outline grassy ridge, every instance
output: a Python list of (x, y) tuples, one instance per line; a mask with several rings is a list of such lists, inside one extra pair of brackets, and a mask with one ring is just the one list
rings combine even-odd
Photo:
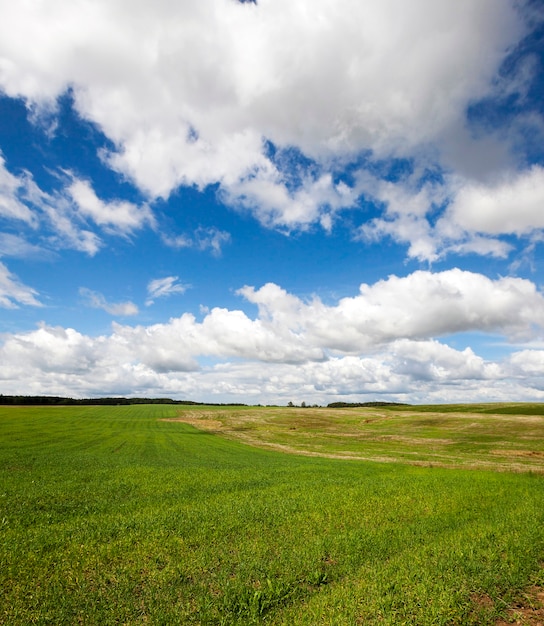
[(251, 447), (183, 424), (158, 420), (177, 415), (178, 407), (144, 405), (127, 407), (10, 407), (0, 409), (0, 623), (5, 624), (323, 624), (489, 624), (517, 590), (541, 579), (544, 541), (544, 477), (538, 474), (456, 470), (296, 456)]

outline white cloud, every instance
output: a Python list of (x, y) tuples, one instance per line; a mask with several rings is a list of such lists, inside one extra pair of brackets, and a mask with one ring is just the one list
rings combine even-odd
[(167, 297), (174, 294), (183, 294), (189, 286), (179, 283), (177, 275), (151, 280), (147, 285), (148, 298), (145, 305), (149, 306), (153, 304), (155, 299), (163, 297)]
[[(413, 402), (457, 402), (543, 399), (544, 393), (542, 388), (543, 352), (517, 352), (504, 362), (486, 362), (471, 350), (457, 351), (436, 341), (400, 341), (383, 350), (368, 356), (337, 356), (324, 361), (314, 361), (292, 364), (281, 362), (260, 362), (257, 368), (252, 360), (232, 360), (201, 368), (180, 347), (175, 327), (168, 333), (166, 327), (135, 328), (133, 334), (115, 324), (111, 335), (92, 338), (73, 330), (43, 326), (29, 333), (6, 336), (0, 348), (0, 377), (4, 393), (47, 394), (83, 397), (102, 395), (167, 396), (221, 402), (285, 403), (289, 401), (325, 404), (338, 399), (355, 401), (380, 399)], [(144, 344), (134, 344), (136, 338)]]
[(527, 235), (536, 230), (544, 229), (544, 168), (536, 165), (529, 170), (517, 173), (490, 183), (466, 183), (461, 186), (438, 228), (448, 235), (457, 235), (456, 230), (472, 233), (481, 233), (489, 235), (500, 235), (504, 234)]
[[(441, 342), (437, 337), (472, 331), (502, 336), (511, 340), (531, 340), (536, 347), (542, 339), (544, 326), (544, 298), (532, 282), (516, 278), (501, 278), (494, 281), (479, 274), (454, 270), (434, 274), (420, 271), (402, 278), (393, 276), (372, 285), (361, 285), (360, 294), (339, 300), (335, 305), (325, 305), (318, 297), (306, 302), (271, 283), (257, 289), (245, 286), (238, 293), (259, 309), (254, 318), (242, 311), (219, 308), (204, 311), (201, 322), (189, 313), (152, 326), (131, 326), (114, 323), (110, 334), (91, 338), (75, 330), (42, 325), (36, 331), (4, 335), (0, 351), (0, 375), (5, 393), (104, 394), (165, 394), (220, 401), (276, 402), (289, 400), (324, 403), (336, 398), (382, 398), (415, 401), (449, 401), (512, 398), (541, 398), (544, 351), (533, 348), (520, 350), (502, 361), (487, 361), (470, 348), (459, 351)], [(17, 282), (1, 264), (4, 275), (3, 305), (38, 304), (35, 292)], [(110, 304), (98, 293), (82, 290), (89, 303), (111, 313), (128, 315), (135, 307), (129, 303)], [(149, 285), (157, 298), (181, 287), (174, 276)], [(26, 380), (34, 380), (32, 389), (20, 387)]]
[(39, 329), (28, 333), (7, 336), (2, 349), (2, 354), (4, 377), (8, 364), (12, 371), (12, 376), (20, 376), (25, 385), (36, 374), (38, 380), (49, 373), (53, 372), (79, 376), (84, 374), (100, 360), (101, 339), (96, 340), (84, 336), (71, 328), (51, 327), (42, 324)]
[(114, 316), (130, 316), (138, 314), (138, 307), (133, 303), (129, 301), (125, 302), (113, 303), (107, 302), (103, 295), (87, 288), (79, 288), (79, 292), (85, 299), (87, 305), (93, 308), (101, 309)]
[(318, 221), (327, 232), (331, 228), (334, 215), (340, 210), (355, 207), (357, 194), (344, 183), (334, 184), (332, 176), (327, 173), (316, 176), (306, 175), (295, 190), (290, 189), (285, 178), (276, 168), (269, 168), (261, 169), (255, 174), (230, 185), (221, 192), (220, 196), (227, 204), (251, 210), (261, 223), (270, 227), (279, 227), (287, 230), (304, 229)]
[[(107, 163), (130, 178), (151, 197), (166, 197), (179, 185), (205, 186), (219, 182), (224, 200), (252, 211), (265, 225), (294, 229), (318, 222), (330, 229), (337, 210), (355, 205), (357, 191), (335, 185), (330, 177), (336, 167), (364, 152), (380, 158), (446, 153), (445, 146), (461, 134), (467, 105), (487, 95), (497, 95), (493, 80), (506, 53), (525, 32), (520, 15), (511, 0), (450, 1), (416, 0), (408, 4), (402, 0), (347, 1), (340, 6), (325, 0), (263, 0), (256, 5), (228, 0), (189, 0), (175, 5), (163, 0), (152, 5), (126, 0), (84, 0), (75, 5), (60, 2), (7, 5), (0, 28), (0, 85), (8, 95), (24, 97), (31, 106), (48, 106), (70, 86), (80, 115), (98, 125), (117, 148), (101, 155)], [(301, 175), (292, 182), (293, 162), (286, 163), (281, 149), (293, 147), (317, 162), (311, 171), (300, 165)], [(432, 255), (432, 246), (417, 234), (412, 256)], [(111, 225), (100, 204), (84, 202), (88, 214)], [(113, 212), (115, 221), (137, 219), (133, 210), (118, 205)], [(266, 140), (272, 141), (279, 150), (274, 159), (267, 153)], [(514, 82), (500, 87), (504, 93), (514, 90)], [(467, 153), (467, 138), (460, 152)]]
[(66, 249), (73, 249), (85, 253), (90, 256), (94, 256), (104, 245), (100, 237), (95, 233), (82, 226), (74, 213), (74, 209), (70, 202), (61, 196), (48, 196), (44, 194), (40, 208), (45, 218), (46, 223), (52, 233), (47, 237), (49, 244), (55, 248)]
[(65, 190), (75, 203), (77, 210), (82, 217), (91, 219), (94, 223), (108, 231), (118, 234), (128, 234), (142, 227), (147, 224), (154, 225), (153, 215), (147, 204), (139, 207), (129, 202), (119, 201), (105, 202), (99, 199), (88, 181), (80, 180), (74, 178), (72, 183)]
[(501, 378), (501, 369), (498, 364), (485, 362), (483, 358), (476, 355), (470, 347), (460, 352), (435, 340), (415, 342), (406, 339), (402, 339), (392, 344), (391, 351), (395, 358), (395, 369), (398, 374), (403, 374), (415, 381), (433, 381), (445, 383), (449, 381), (470, 380), (489, 380)]
[[(437, 341), (435, 337), (469, 331), (499, 333), (507, 337), (541, 338), (544, 325), (544, 298), (529, 281), (512, 278), (493, 281), (478, 274), (453, 270), (441, 273), (417, 272), (404, 278), (392, 277), (372, 285), (361, 285), (360, 295), (342, 299), (334, 306), (325, 306), (317, 297), (307, 303), (271, 283), (258, 290), (245, 286), (239, 293), (260, 308), (254, 320), (242, 311), (215, 308), (205, 313), (201, 322), (188, 312), (163, 324), (144, 326), (113, 325), (112, 335), (95, 338), (85, 337), (74, 330), (43, 326), (35, 332), (6, 336), (3, 352), (5, 372), (26, 362), (33, 363), (36, 370), (54, 371), (63, 376), (80, 376), (81, 367), (104, 372), (105, 378), (130, 381), (133, 371), (150, 377), (175, 372), (198, 372), (198, 358), (233, 360), (266, 374), (275, 362), (294, 382), (306, 371), (305, 385), (314, 384), (316, 394), (320, 388), (336, 389), (335, 393), (356, 393), (360, 389), (382, 393), (405, 393), (415, 381), (433, 386), (479, 380), (494, 381), (513, 374), (517, 361), (512, 358), (510, 369), (486, 362), (470, 349), (458, 351)], [(176, 284), (176, 276), (155, 284), (155, 292), (167, 295)], [(99, 294), (84, 292), (96, 306), (110, 307)], [(265, 387), (282, 389), (285, 381), (278, 379)]]
[(230, 242), (231, 238), (230, 234), (226, 231), (222, 231), (214, 227), (206, 228), (200, 227), (191, 235), (183, 235), (173, 236), (169, 234), (163, 234), (162, 237), (163, 242), (170, 247), (177, 249), (184, 248), (195, 248), (203, 251), (210, 250), (214, 256), (220, 256), (222, 252), (222, 246)]
[(260, 319), (251, 320), (241, 311), (229, 311), (225, 309), (215, 308), (203, 320), (201, 330), (208, 343), (207, 353), (225, 358), (234, 357), (274, 362), (303, 362), (307, 360), (320, 360), (324, 358), (324, 351), (318, 346), (312, 345), (297, 329), (286, 326), (272, 326), (264, 320)]
[(220, 256), (222, 251), (222, 246), (230, 242), (231, 238), (230, 234), (213, 227), (209, 228), (198, 228), (195, 234), (195, 245), (200, 250), (210, 250), (214, 256)]
[(491, 180), (486, 181), (473, 180), (453, 175), (448, 176), (444, 182), (418, 184), (418, 173), (395, 183), (378, 179), (365, 173), (360, 173), (355, 189), (371, 199), (384, 205), (383, 215), (364, 224), (359, 229), (356, 238), (364, 240), (379, 240), (384, 237), (390, 237), (399, 243), (408, 244), (408, 255), (419, 260), (435, 261), (448, 253), (466, 254), (471, 253), (505, 259), (512, 250), (512, 245), (500, 238), (504, 235), (539, 237), (544, 229), (544, 168), (534, 164), (529, 170), (515, 172), (504, 169)]
[(0, 262), (0, 307), (12, 309), (19, 308), (19, 305), (30, 306), (42, 306), (37, 297), (37, 291), (32, 288), (27, 286), (20, 282), (16, 276), (12, 274), (4, 264)]
[(509, 359), (509, 363), (512, 368), (512, 372), (518, 376), (522, 377), (531, 376), (535, 376), (541, 378), (544, 376), (544, 350), (526, 349), (512, 354)]
[[(59, 176), (63, 186), (59, 189), (50, 193), (45, 192), (35, 183), (31, 174), (25, 171), (18, 177), (7, 170), (4, 160), (0, 154), (0, 216), (17, 227), (21, 222), (29, 227), (28, 236), (39, 240), (40, 245), (32, 243), (20, 235), (3, 234), (0, 243), (3, 248), (0, 253), (11, 256), (47, 256), (47, 248), (56, 250), (64, 248), (74, 249), (93, 256), (103, 247), (104, 242), (91, 228), (96, 225), (105, 233), (118, 236), (126, 236), (145, 226), (155, 227), (155, 218), (147, 203), (140, 206), (120, 200), (105, 202), (98, 198), (89, 181), (79, 180), (70, 174)], [(214, 237), (211, 233), (208, 244), (213, 250), (219, 250), (222, 240), (219, 233)], [(13, 246), (17, 242), (18, 252)]]
[(361, 171), (358, 176), (356, 188), (367, 198), (384, 205), (383, 217), (376, 218), (364, 224), (355, 236), (356, 239), (369, 240), (379, 240), (387, 236), (401, 243), (409, 243), (408, 255), (416, 259), (434, 261), (439, 257), (439, 243), (427, 218), (433, 206), (440, 205), (445, 201), (445, 191), (442, 185), (427, 183), (418, 189), (416, 177), (396, 183), (379, 179)]
[(51, 251), (37, 245), (33, 245), (20, 236), (7, 233), (0, 233), (0, 257), (4, 257), (42, 259), (52, 258), (54, 255)]
[[(239, 293), (259, 308), (254, 319), (242, 311), (216, 308), (204, 312), (201, 322), (188, 312), (161, 324), (132, 326), (113, 323), (111, 334), (89, 338), (75, 330), (43, 325), (33, 332), (5, 335), (0, 350), (0, 376), (6, 393), (29, 393), (21, 381), (34, 380), (37, 387), (31, 392), (73, 394), (143, 394), (168, 393), (179, 397), (187, 394), (196, 399), (251, 401), (302, 400), (323, 403), (339, 396), (349, 398), (376, 396), (411, 401), (467, 401), (479, 399), (540, 398), (543, 350), (523, 349), (500, 361), (487, 361), (471, 348), (456, 350), (436, 338), (472, 330), (510, 338), (531, 338), (535, 346), (542, 337), (544, 325), (544, 298), (529, 281), (512, 278), (493, 281), (478, 274), (453, 270), (436, 274), (420, 271), (403, 278), (393, 277), (372, 285), (362, 285), (358, 296), (340, 299), (335, 306), (326, 306), (318, 298), (305, 302), (271, 283), (258, 290), (246, 286)], [(104, 300), (92, 292), (98, 306), (104, 305)]]
[(0, 155), (0, 217), (25, 222), (31, 225), (35, 225), (35, 217), (33, 211), (20, 199), (28, 194), (28, 189), (31, 184), (31, 179), (29, 175), (25, 173), (20, 177), (16, 177), (7, 170), (5, 166), (5, 159)]
[(536, 328), (544, 328), (544, 298), (531, 281), (515, 278), (501, 278), (494, 281), (480, 274), (455, 269), (437, 273), (419, 271), (402, 278), (391, 276), (372, 285), (361, 284), (359, 296), (342, 298), (336, 306), (325, 306), (317, 297), (307, 303), (287, 293), (276, 285), (268, 284), (257, 290), (251, 287), (245, 287), (239, 291), (247, 300), (259, 306), (260, 318), (275, 329), (296, 331), (304, 335), (305, 341), (322, 348), (345, 353), (359, 353), (402, 338), (423, 339), (473, 330), (488, 332), (499, 332), (513, 339), (532, 336)]
[(162, 239), (163, 243), (172, 248), (176, 249), (189, 248), (193, 246), (193, 241), (190, 236), (186, 235), (174, 235), (162, 233)]

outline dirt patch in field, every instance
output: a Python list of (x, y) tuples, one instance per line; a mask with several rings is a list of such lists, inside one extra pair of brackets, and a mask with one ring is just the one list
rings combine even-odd
[(544, 458), (544, 452), (540, 451), (524, 450), (491, 450), (490, 454), (498, 456), (517, 457), (531, 457)]
[(164, 418), (159, 421), (172, 422), (182, 422), (203, 430), (216, 432), (222, 430), (223, 426), (221, 422), (217, 420), (199, 418), (187, 416), (188, 417), (168, 418)]
[(439, 438), (432, 438), (412, 437), (400, 435), (380, 435), (372, 438), (377, 441), (397, 441), (403, 443), (415, 445), (425, 445), (431, 447), (434, 445), (448, 445), (456, 443), (453, 439)]
[(507, 610), (508, 615), (505, 621), (502, 619), (496, 622), (496, 626), (544, 626), (544, 588), (540, 587), (532, 587), (524, 595), (516, 605)]

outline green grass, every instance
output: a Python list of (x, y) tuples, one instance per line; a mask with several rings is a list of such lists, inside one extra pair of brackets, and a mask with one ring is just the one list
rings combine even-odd
[[(160, 420), (180, 413), (179, 407), (159, 405), (120, 407), (0, 407), (0, 623), (12, 625), (43, 624), (287, 624), (292, 625), (415, 624), (489, 624), (527, 584), (544, 582), (544, 476), (537, 472), (485, 471), (302, 456), (247, 446), (241, 442), (185, 424)], [(284, 420), (283, 432), (290, 444), (309, 443), (301, 424), (298, 438), (290, 430), (295, 413), (261, 409), (262, 430), (242, 417), (249, 409), (220, 408), (202, 408), (203, 414), (246, 434), (273, 432), (281, 439), (278, 421)], [(362, 420), (350, 411), (330, 425), (325, 412), (301, 415), (317, 433), (335, 434), (341, 421)], [(519, 450), (529, 436), (522, 426), (512, 444)], [(436, 423), (423, 426), (419, 439), (443, 429)], [(459, 455), (467, 454), (472, 442), (465, 440)], [(181, 409), (185, 416), (199, 417), (194, 409)], [(329, 435), (322, 444), (329, 453)]]

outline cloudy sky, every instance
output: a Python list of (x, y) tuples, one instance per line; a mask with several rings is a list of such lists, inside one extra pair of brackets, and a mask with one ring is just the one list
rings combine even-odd
[(163, 396), (197, 401), (263, 403), (358, 401), (450, 402), (544, 400), (544, 11), (539, 0), (256, 0), (76, 0), (0, 0), (0, 394)]

